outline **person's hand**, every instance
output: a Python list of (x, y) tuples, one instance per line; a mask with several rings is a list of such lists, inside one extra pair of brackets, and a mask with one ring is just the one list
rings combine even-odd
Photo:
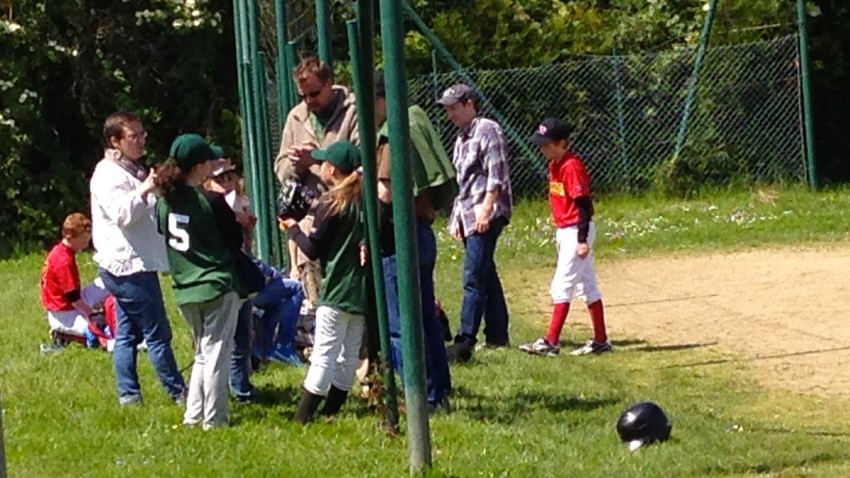
[(464, 237), (463, 236), (463, 227), (460, 221), (461, 220), (457, 220), (450, 228), (449, 232), (454, 239), (459, 241), (463, 241)]
[(287, 232), (291, 228), (296, 226), (298, 222), (291, 218), (278, 218), (279, 223), (279, 227), (282, 231)]
[(368, 260), (368, 250), (365, 244), (360, 244), (360, 265), (361, 267), (365, 266)]
[(142, 196), (152, 193), (156, 194), (158, 191), (158, 177), (156, 173), (155, 169), (151, 168), (147, 177), (142, 183), (139, 191)]
[(579, 258), (583, 259), (587, 257), (590, 251), (590, 249), (587, 243), (579, 243), (577, 246), (576, 253)]
[(297, 266), (293, 265), (290, 270), (289, 274), (289, 278), (293, 280), (300, 280), (301, 277), (300, 272)]
[(312, 151), (318, 148), (318, 145), (314, 142), (307, 142), (297, 146), (290, 146), (288, 150), (287, 155), (289, 160), (298, 171), (303, 171), (317, 163), (311, 156)]
[(482, 204), (480, 207), (476, 207), (477, 210), (476, 215), (476, 219), (474, 225), (474, 231), (478, 233), (482, 233), (486, 232), (489, 228), (490, 224), (490, 218), (492, 214), (492, 206), (488, 207)]
[(244, 228), (250, 230), (256, 225), (257, 217), (248, 212), (244, 211), (234, 211), (235, 216), (238, 223)]

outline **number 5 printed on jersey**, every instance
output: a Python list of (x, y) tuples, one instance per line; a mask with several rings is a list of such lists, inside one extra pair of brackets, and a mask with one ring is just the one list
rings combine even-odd
[(189, 216), (181, 214), (169, 213), (168, 218), (168, 224), (169, 238), (168, 243), (170, 247), (178, 251), (183, 252), (189, 251), (190, 245), (190, 237), (187, 228), (190, 220)]

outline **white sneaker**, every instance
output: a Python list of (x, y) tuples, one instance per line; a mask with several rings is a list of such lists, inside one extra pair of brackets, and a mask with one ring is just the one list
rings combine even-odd
[(576, 349), (571, 352), (571, 355), (575, 356), (579, 356), (592, 354), (601, 355), (601, 354), (613, 352), (613, 348), (609, 340), (602, 343), (600, 343), (590, 339), (585, 345)]
[(558, 356), (560, 351), (560, 346), (552, 344), (545, 338), (540, 338), (532, 343), (523, 344), (519, 346), (519, 350), (528, 353), (536, 355), (554, 356)]

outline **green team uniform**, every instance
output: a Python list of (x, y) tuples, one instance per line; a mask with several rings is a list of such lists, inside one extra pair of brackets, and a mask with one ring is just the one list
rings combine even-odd
[(156, 203), (158, 229), (165, 238), (167, 252), (177, 305), (208, 302), (232, 290), (244, 295), (243, 287), (236, 278), (234, 257), (232, 251), (239, 248), (242, 242), (242, 235), (233, 213), (222, 195), (184, 186), (168, 195), (168, 200), (162, 198)]
[(364, 314), (366, 295), (366, 268), (360, 265), (360, 247), (363, 242), (365, 231), (362, 219), (362, 210), (360, 205), (354, 205), (336, 215), (329, 215), (329, 203), (323, 202), (317, 209), (316, 216), (310, 235), (306, 235), (297, 227), (290, 230), (291, 237), (311, 260), (319, 259), (322, 267), (322, 278), (319, 305), (331, 307), (353, 314)]

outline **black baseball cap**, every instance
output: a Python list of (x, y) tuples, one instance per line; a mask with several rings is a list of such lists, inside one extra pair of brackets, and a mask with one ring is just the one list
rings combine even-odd
[(544, 120), (538, 127), (536, 132), (530, 137), (530, 141), (535, 145), (540, 146), (556, 140), (568, 139), (573, 130), (573, 126), (559, 118), (555, 117), (551, 117)]
[(450, 106), (462, 101), (470, 100), (476, 98), (476, 95), (473, 89), (464, 84), (455, 84), (444, 91), (440, 98), (437, 101), (438, 104), (445, 106)]

